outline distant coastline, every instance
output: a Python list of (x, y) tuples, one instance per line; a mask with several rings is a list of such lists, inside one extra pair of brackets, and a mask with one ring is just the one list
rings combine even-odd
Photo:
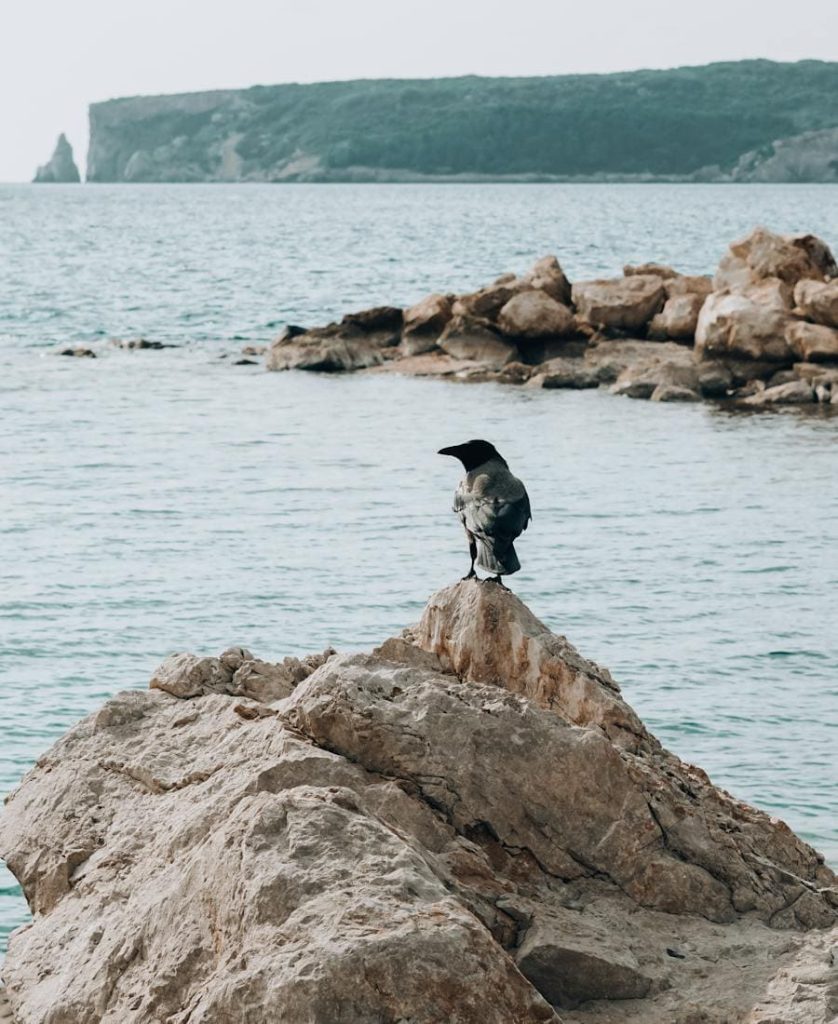
[(527, 78), (461, 78), (414, 80), (368, 80), (263, 86), (244, 89), (116, 99), (91, 105), (87, 180), (93, 182), (575, 183), (838, 182), (838, 102), (838, 63), (807, 61), (787, 64), (755, 60), (664, 70)]

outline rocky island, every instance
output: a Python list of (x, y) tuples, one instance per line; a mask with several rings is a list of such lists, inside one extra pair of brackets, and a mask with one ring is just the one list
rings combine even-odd
[(571, 389), (606, 387), (619, 396), (657, 401), (729, 400), (751, 408), (794, 404), (838, 407), (838, 267), (828, 245), (814, 235), (781, 235), (759, 227), (747, 237), (731, 244), (712, 277), (686, 275), (656, 263), (625, 267), (623, 277), (569, 282), (556, 256), (545, 257), (523, 276), (508, 272), (481, 290), (464, 295), (432, 294), (409, 308), (381, 307), (345, 315), (340, 322), (314, 328), (290, 326), (267, 348), (266, 363), (268, 370), (396, 372), (461, 380), (490, 380), (532, 388)]
[(33, 179), (34, 183), (80, 183), (80, 175), (74, 160), (72, 148), (64, 133), (60, 133), (55, 149), (51, 158), (46, 164), (39, 166)]
[(838, 1012), (838, 888), (822, 857), (782, 823), (715, 787), (703, 772), (664, 749), (625, 701), (610, 674), (549, 630), (515, 596), (494, 584), (467, 581), (433, 595), (418, 624), (366, 654), (320, 654), (271, 664), (236, 646), (215, 657), (173, 654), (154, 672), (149, 689), (119, 693), (46, 752), (8, 801), (0, 827), (0, 851), (22, 886), (35, 919), (12, 934), (3, 972), (11, 1012), (17, 1024), (397, 1024), (535, 1024), (829, 1024)]

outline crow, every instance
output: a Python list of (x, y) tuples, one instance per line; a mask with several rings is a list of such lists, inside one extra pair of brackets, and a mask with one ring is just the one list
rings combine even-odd
[(511, 474), (506, 462), (490, 442), (483, 440), (472, 440), (466, 443), (441, 449), (438, 454), (459, 458), (467, 473), (459, 484), (455, 493), (453, 509), (464, 525), (468, 539), (471, 563), (466, 579), (476, 578), (475, 561), (482, 568), (495, 574), (490, 581), (502, 585), (501, 576), (518, 572), (520, 565), (514, 546), (515, 539), (525, 530), (532, 517), (529, 498), (523, 483)]

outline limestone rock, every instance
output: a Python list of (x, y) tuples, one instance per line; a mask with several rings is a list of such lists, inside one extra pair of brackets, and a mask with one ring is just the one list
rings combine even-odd
[(472, 293), (459, 296), (455, 299), (452, 310), (454, 315), (485, 319), (491, 321), (495, 320), (502, 307), (521, 289), (522, 285), (513, 277), (511, 281), (498, 282)]
[(624, 276), (646, 276), (651, 275), (666, 279), (673, 279), (681, 276), (678, 271), (670, 266), (651, 262), (638, 265), (626, 265), (623, 269)]
[(397, 335), (401, 332), (403, 321), (403, 312), (401, 308), (389, 306), (382, 306), (344, 315), (341, 321), (341, 325), (351, 325), (357, 327), (366, 332), (382, 331)]
[[(650, 366), (637, 365), (628, 367), (622, 372), (611, 388), (612, 393), (632, 398), (649, 399), (657, 395), (656, 400), (691, 400), (680, 392), (688, 391), (697, 400), (699, 384), (697, 370), (695, 365), (663, 360)], [(680, 389), (671, 392), (667, 389)]]
[(794, 301), (802, 315), (824, 326), (838, 328), (838, 280), (832, 280), (826, 283), (808, 280), (803, 280), (798, 283), (794, 291)]
[(680, 275), (664, 280), (664, 287), (668, 298), (689, 294), (697, 295), (705, 297), (713, 291), (713, 280), (711, 276), (695, 275)]
[(528, 386), (552, 389), (586, 389), (599, 387), (600, 377), (597, 371), (593, 369), (581, 358), (559, 358), (549, 360), (538, 366), (537, 371), (529, 379)]
[(376, 365), (392, 355), (392, 348), (399, 343), (400, 337), (398, 329), (375, 327), (367, 328), (354, 320), (338, 324), (330, 324), (325, 327), (302, 330), (295, 328), (287, 329), (269, 347), (266, 357), (267, 370), (299, 369), (328, 372), (350, 371)]
[(455, 315), (448, 323), (438, 343), (441, 350), (456, 359), (463, 359), (484, 364), (498, 370), (507, 363), (517, 360), (519, 356), (517, 347), (497, 334), (486, 321), (463, 315)]
[(231, 691), (266, 672), (247, 649), (232, 647), (216, 659), (183, 660), (154, 676), (172, 687), (119, 694), (69, 732), (42, 757), (7, 802), (0, 824), (0, 852), (22, 885), (35, 919), (12, 934), (2, 973), (18, 1024), (221, 1024), (225, 1022), (316, 1024), (412, 1021), (418, 1024), (559, 1024), (551, 1003), (569, 1007), (567, 1021), (661, 1024), (691, 1020), (746, 1021), (766, 1007), (782, 1016), (802, 991), (810, 1024), (828, 1024), (831, 998), (827, 935), (837, 919), (835, 877), (819, 856), (781, 823), (714, 788), (705, 774), (664, 750), (624, 701), (611, 676), (550, 631), (511, 593), (490, 583), (462, 582), (433, 595), (418, 625), (367, 654), (325, 655), (282, 663), (296, 685), (270, 704)]
[(744, 399), (744, 404), (752, 406), (785, 405), (810, 404), (816, 400), (813, 386), (808, 381), (792, 381), (766, 388)]
[(590, 345), (584, 356), (585, 363), (594, 371), (602, 383), (613, 383), (625, 374), (624, 380), (630, 377), (639, 377), (648, 371), (656, 372), (663, 363), (683, 367), (688, 372), (692, 372), (696, 365), (692, 350), (674, 342), (640, 341), (631, 339), (621, 340), (600, 339)]
[(653, 338), (691, 341), (695, 334), (699, 313), (705, 300), (705, 295), (687, 292), (683, 294), (676, 294), (666, 299), (663, 309), (652, 318), (648, 328), (648, 337)]
[(802, 360), (808, 362), (825, 362), (838, 361), (838, 329), (816, 324), (800, 321), (789, 324), (786, 330), (786, 339), (793, 352)]
[(432, 294), (404, 311), (403, 318), (402, 350), (409, 356), (420, 354), (435, 348), (438, 339), (452, 315), (452, 298), (446, 295)]
[(727, 358), (753, 360), (772, 363), (791, 364), (795, 355), (786, 340), (786, 329), (793, 319), (783, 311), (758, 304), (748, 297), (737, 293), (716, 292), (706, 299), (701, 309), (696, 327), (695, 352), (700, 359)]
[(650, 396), (650, 400), (656, 402), (692, 402), (700, 400), (700, 394), (696, 389), (680, 385), (674, 384), (660, 383), (652, 392)]
[(663, 281), (659, 276), (638, 274), (622, 278), (575, 282), (572, 289), (573, 302), (580, 316), (591, 324), (612, 329), (630, 331), (643, 329), (662, 307), (665, 295)]
[(503, 334), (511, 338), (524, 340), (560, 337), (573, 333), (574, 325), (574, 317), (571, 310), (540, 289), (533, 289), (518, 293), (509, 299), (500, 310), (498, 317), (498, 325)]
[(778, 279), (792, 288), (801, 280), (823, 281), (825, 277), (838, 276), (838, 267), (826, 243), (813, 235), (779, 235), (759, 226), (749, 236), (731, 244), (728, 252), (721, 261), (715, 275), (714, 286), (717, 291), (727, 289), (740, 292), (767, 279)]
[(58, 137), (55, 149), (51, 158), (46, 164), (38, 167), (34, 180), (35, 183), (80, 183), (80, 175), (74, 160), (72, 147), (63, 132)]
[(566, 919), (574, 915), (565, 915), (565, 919), (554, 922), (540, 921), (528, 930), (516, 955), (516, 961), (523, 974), (557, 1007), (571, 1009), (588, 1000), (613, 1000), (638, 999), (648, 994), (651, 987), (651, 979), (643, 975), (633, 957), (625, 952), (615, 952), (607, 934), (596, 934), (587, 923)]
[(548, 255), (537, 261), (531, 269), (523, 277), (521, 281), (531, 288), (540, 290), (546, 293), (557, 302), (565, 306), (570, 306), (572, 291), (571, 286), (557, 258), (553, 255)]

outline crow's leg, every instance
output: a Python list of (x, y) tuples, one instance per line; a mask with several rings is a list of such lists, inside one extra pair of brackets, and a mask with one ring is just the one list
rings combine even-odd
[(502, 588), (508, 590), (509, 588), (505, 586), (500, 575), (499, 574), (493, 577), (487, 578), (482, 582), (490, 582), (494, 583), (498, 585)]
[(469, 572), (462, 580), (466, 580), (476, 578), (476, 574), (474, 566), (477, 554), (476, 542), (472, 534), (467, 531), (467, 533), (469, 540), (469, 549), (471, 561)]

